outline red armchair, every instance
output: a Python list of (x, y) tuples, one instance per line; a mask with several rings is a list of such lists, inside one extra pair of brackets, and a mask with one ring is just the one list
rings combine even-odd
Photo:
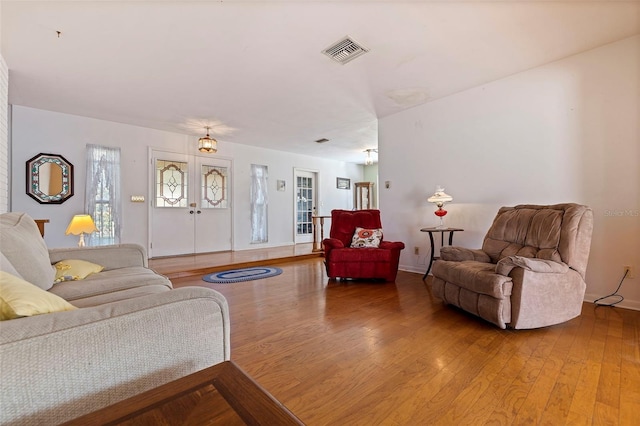
[(325, 262), (327, 273), (330, 279), (341, 278), (359, 278), (372, 279), (379, 278), (388, 281), (394, 281), (397, 274), (400, 252), (406, 246), (401, 242), (390, 242), (382, 240), (377, 248), (370, 247), (358, 248), (351, 247), (352, 240), (356, 227), (371, 229), (382, 229), (379, 209), (353, 211), (345, 210), (332, 210), (332, 219), (330, 233), (330, 238), (324, 239)]

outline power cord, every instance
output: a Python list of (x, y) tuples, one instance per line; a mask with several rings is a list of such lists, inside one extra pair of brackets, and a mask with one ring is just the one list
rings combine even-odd
[[(623, 301), (624, 299), (623, 295), (617, 294), (617, 293), (621, 287), (624, 280), (628, 274), (630, 269), (626, 269), (624, 274), (616, 290), (611, 294), (594, 300), (594, 304), (598, 306), (613, 306)], [(617, 297), (620, 299), (619, 300), (609, 303), (597, 303), (600, 301), (610, 297)]]

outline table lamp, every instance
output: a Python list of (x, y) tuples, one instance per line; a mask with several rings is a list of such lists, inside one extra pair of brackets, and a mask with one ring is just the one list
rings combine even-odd
[(440, 186), (437, 186), (435, 193), (427, 199), (428, 202), (435, 203), (438, 209), (433, 213), (440, 218), (440, 224), (437, 228), (444, 228), (443, 218), (448, 212), (442, 208), (445, 202), (450, 202), (454, 199), (449, 195), (444, 192), (444, 188)]
[(72, 219), (66, 230), (65, 235), (73, 234), (74, 235), (79, 235), (80, 237), (78, 244), (79, 247), (85, 247), (84, 234), (86, 233), (90, 234), (96, 231), (98, 231), (93, 220), (89, 214), (85, 214), (83, 215), (75, 215)]

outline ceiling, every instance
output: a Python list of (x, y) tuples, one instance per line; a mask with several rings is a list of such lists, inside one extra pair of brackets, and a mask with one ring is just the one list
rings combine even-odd
[[(204, 125), (212, 125), (212, 135), (220, 141), (246, 144), (363, 164), (366, 148), (377, 148), (377, 120), (397, 112), (640, 33), (640, 2), (614, 1), (434, 1), (248, 1), (238, 0), (189, 2), (167, 1), (70, 1), (1, 1), (0, 12), (2, 54), (10, 70), (10, 104), (26, 106), (198, 136), (204, 135)], [(322, 54), (322, 50), (348, 35), (371, 51), (342, 66)], [(330, 140), (324, 144), (313, 142), (322, 137)]]

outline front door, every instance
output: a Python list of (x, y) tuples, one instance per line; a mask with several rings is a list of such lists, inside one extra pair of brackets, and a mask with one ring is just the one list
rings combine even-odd
[(232, 211), (230, 198), (231, 182), (231, 161), (209, 156), (196, 156), (153, 150), (151, 161), (153, 187), (151, 191), (152, 206), (151, 211), (151, 231), (149, 247), (150, 257), (157, 257), (231, 250)]

